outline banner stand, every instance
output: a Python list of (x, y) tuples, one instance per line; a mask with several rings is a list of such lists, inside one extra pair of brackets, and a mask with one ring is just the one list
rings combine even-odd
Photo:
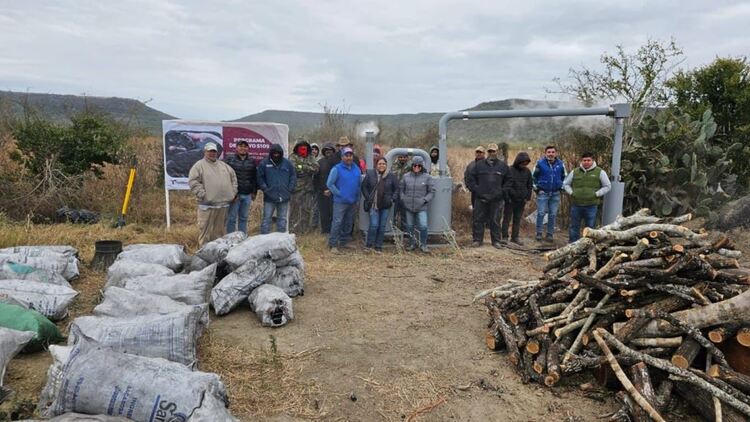
[(165, 189), (165, 199), (166, 221), (166, 227), (167, 231), (170, 231), (171, 227), (170, 205), (170, 200), (169, 189)]

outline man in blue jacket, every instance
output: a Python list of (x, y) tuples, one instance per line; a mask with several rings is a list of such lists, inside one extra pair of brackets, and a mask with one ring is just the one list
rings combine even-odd
[(541, 241), (542, 237), (544, 218), (547, 214), (547, 228), (545, 240), (548, 242), (553, 242), (553, 235), (555, 227), (555, 221), (560, 203), (561, 197), (561, 191), (567, 174), (563, 161), (557, 158), (556, 146), (550, 146), (545, 147), (545, 156), (538, 160), (532, 173), (533, 183), (536, 194), (537, 217), (536, 218), (536, 240)]
[(361, 170), (354, 162), (353, 149), (344, 146), (341, 150), (341, 162), (334, 166), (331, 170), (326, 184), (328, 189), (333, 194), (333, 215), (331, 229), (329, 237), (329, 247), (333, 253), (338, 253), (338, 247), (345, 248), (351, 239), (354, 218), (360, 193), (360, 184)]
[(278, 144), (272, 144), (268, 157), (259, 163), (257, 171), (257, 184), (264, 194), (264, 204), (262, 221), (260, 229), (261, 234), (266, 234), (270, 232), (272, 223), (272, 218), (275, 211), (277, 220), (276, 227), (278, 232), (287, 232), (287, 218), (290, 198), (296, 184), (296, 171), (290, 161), (285, 158), (282, 146)]

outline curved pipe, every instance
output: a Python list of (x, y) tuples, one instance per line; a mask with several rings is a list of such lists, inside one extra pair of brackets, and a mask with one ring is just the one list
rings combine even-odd
[(447, 125), (450, 120), (462, 119), (463, 120), (478, 119), (501, 118), (547, 117), (576, 116), (607, 116), (615, 114), (616, 110), (612, 107), (603, 107), (601, 108), (556, 109), (538, 109), (516, 110), (498, 110), (464, 111), (450, 112), (445, 114), (440, 118), (438, 126), (439, 132), (439, 161), (440, 175), (443, 176), (447, 163)]
[(431, 167), (431, 160), (429, 154), (425, 151), (421, 149), (409, 148), (394, 148), (388, 151), (385, 156), (387, 163), (389, 172), (395, 159), (392, 157), (400, 155), (417, 155), (423, 157), (424, 161), (424, 170), (429, 174)]

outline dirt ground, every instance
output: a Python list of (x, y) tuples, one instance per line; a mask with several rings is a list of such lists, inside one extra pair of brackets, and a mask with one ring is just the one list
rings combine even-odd
[[(588, 421), (615, 410), (618, 403), (607, 393), (583, 393), (578, 386), (589, 378), (573, 379), (551, 390), (534, 384), (524, 385), (504, 356), (487, 350), (484, 341), (487, 319), (481, 305), (471, 303), (473, 295), (506, 279), (532, 279), (538, 275), (539, 256), (488, 247), (469, 249), (436, 248), (431, 254), (388, 252), (376, 255), (358, 251), (335, 256), (327, 251), (323, 236), (309, 234), (298, 241), (306, 263), (305, 295), (294, 300), (295, 321), (279, 329), (263, 328), (246, 306), (220, 318), (212, 316), (211, 324), (200, 345), (200, 370), (218, 372), (229, 389), (232, 412), (243, 420), (286, 421), (304, 419), (361, 421), (442, 420), (477, 421)], [(46, 353), (19, 356), (10, 363), (5, 386), (18, 391), (11, 404), (23, 412), (37, 400), (50, 359)], [(98, 300), (98, 289), (104, 281), (104, 274), (86, 271), (75, 285), (82, 292), (72, 316), (89, 313)]]

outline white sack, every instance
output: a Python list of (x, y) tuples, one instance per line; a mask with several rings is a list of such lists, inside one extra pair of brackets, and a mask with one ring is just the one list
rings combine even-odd
[(209, 324), (208, 304), (190, 305), (176, 301), (166, 296), (139, 291), (130, 290), (118, 287), (109, 287), (104, 292), (102, 302), (93, 309), (93, 315), (121, 318), (127, 318), (148, 315), (163, 315), (195, 309), (201, 310), (201, 316), (199, 322), (198, 333), (199, 337)]
[(194, 256), (190, 257), (190, 262), (187, 267), (187, 272), (199, 271), (204, 269), (210, 265), (211, 263), (202, 259), (195, 254)]
[(80, 275), (78, 266), (79, 262), (77, 255), (77, 250), (65, 246), (57, 248), (55, 247), (33, 246), (22, 246), (13, 248), (15, 252), (12, 254), (22, 256), (26, 259), (33, 258), (39, 258), (53, 260), (64, 259), (69, 264), (65, 267), (65, 271), (61, 273), (68, 281), (76, 278)]
[(196, 350), (200, 320), (206, 309), (195, 308), (164, 315), (149, 315), (125, 318), (120, 318), (100, 316), (87, 316), (76, 318), (71, 324), (68, 344), (72, 345), (79, 341), (82, 335), (91, 339), (100, 346), (108, 347), (115, 351), (149, 357), (162, 358), (192, 367), (197, 363), (197, 354)]
[(0, 253), (24, 253), (28, 251), (32, 251), (43, 250), (49, 251), (57, 253), (70, 257), (78, 257), (78, 250), (72, 246), (64, 245), (36, 245), (32, 246), (19, 246), (4, 248), (0, 249)]
[(20, 331), (2, 327), (0, 327), (0, 386), (2, 386), (7, 364), (25, 345), (29, 343), (36, 334), (35, 332), (27, 331)]
[(277, 267), (281, 267), (292, 266), (296, 267), (303, 271), (304, 271), (304, 261), (302, 256), (298, 249), (290, 255), (284, 258), (274, 261)]
[(282, 289), (288, 296), (293, 297), (300, 295), (304, 295), (304, 273), (300, 268), (293, 266), (289, 266), (285, 267), (277, 268), (273, 278), (267, 283)]
[(117, 259), (109, 268), (107, 274), (107, 280), (104, 288), (115, 286), (122, 287), (127, 279), (148, 275), (157, 276), (168, 276), (176, 274), (171, 269), (159, 264), (141, 262), (128, 259)]
[(207, 243), (200, 248), (196, 253), (196, 256), (200, 257), (201, 259), (210, 263), (218, 263), (224, 260), (227, 254), (230, 249), (248, 238), (247, 234), (243, 232), (238, 231), (227, 234), (220, 238)]
[(217, 315), (225, 315), (245, 300), (255, 288), (270, 280), (274, 275), (276, 270), (275, 266), (271, 260), (267, 258), (252, 260), (247, 262), (225, 277), (211, 290), (211, 303)]
[(135, 244), (125, 246), (122, 252), (118, 255), (117, 260), (130, 260), (147, 263), (159, 264), (167, 267), (175, 272), (179, 272), (185, 264), (189, 263), (190, 258), (184, 251), (184, 246), (173, 244)]
[(46, 256), (29, 256), (15, 253), (13, 254), (0, 254), (0, 264), (11, 262), (25, 264), (35, 268), (47, 270), (60, 275), (69, 281), (78, 277), (78, 271), (77, 264), (69, 269), (70, 263), (69, 258), (60, 254), (52, 253)]
[(57, 273), (48, 270), (36, 268), (25, 264), (17, 263), (11, 261), (7, 261), (0, 265), (0, 280), (5, 279), (28, 280), (41, 282), (51, 284), (59, 285), (67, 287), (71, 287), (70, 283), (61, 275)]
[(70, 304), (78, 294), (78, 292), (69, 287), (33, 281), (23, 280), (0, 280), (0, 295), (9, 297), (20, 303), (26, 308), (35, 310), (43, 315), (53, 321), (58, 321), (64, 319), (67, 315), (67, 309)]
[(132, 420), (124, 417), (120, 417), (103, 415), (91, 415), (76, 413), (65, 413), (65, 414), (46, 420), (23, 420), (18, 422), (132, 422)]
[[(193, 371), (183, 365), (158, 358), (151, 358), (117, 352), (91, 344), (89, 340), (84, 338), (70, 352), (68, 361), (55, 359), (48, 372), (48, 379), (40, 398), (40, 413), (47, 418), (71, 412), (124, 416), (135, 421), (151, 422), (160, 421), (185, 421), (201, 406), (214, 406), (228, 416), (228, 410), (221, 408), (228, 403), (225, 388), (216, 374)], [(63, 353), (53, 353), (53, 357), (62, 357)], [(225, 415), (217, 415), (217, 420), (222, 420)]]
[(277, 327), (284, 325), (293, 319), (293, 310), (291, 298), (285, 294), (283, 290), (273, 285), (265, 284), (253, 290), (248, 299), (251, 309), (261, 321), (262, 325), (266, 326)]
[(256, 260), (260, 258), (270, 257), (273, 260), (279, 260), (288, 257), (296, 250), (295, 235), (288, 233), (276, 233), (252, 236), (229, 250), (225, 259), (232, 269), (236, 269), (246, 262)]
[(174, 300), (187, 304), (194, 305), (208, 302), (210, 292), (213, 285), (216, 269), (216, 264), (211, 264), (210, 266), (201, 271), (187, 274), (179, 274), (171, 276), (142, 276), (127, 280), (124, 287), (129, 290), (140, 291), (167, 296)]

